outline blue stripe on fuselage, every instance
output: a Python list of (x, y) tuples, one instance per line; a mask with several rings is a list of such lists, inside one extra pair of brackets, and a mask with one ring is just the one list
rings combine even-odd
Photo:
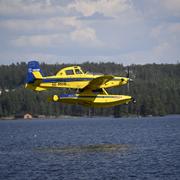
[[(44, 79), (41, 81), (45, 83), (49, 83), (64, 82), (69, 82), (84, 81), (90, 81), (96, 78), (50, 78), (48, 79)], [(112, 79), (115, 81), (121, 81), (118, 79)]]
[(82, 95), (70, 94), (61, 94), (59, 97), (61, 98), (59, 99), (64, 98), (76, 98), (74, 97), (81, 98), (121, 98), (119, 97), (118, 97), (110, 95), (99, 96), (93, 95), (86, 96)]
[(94, 78), (54, 78), (50, 79), (44, 79), (41, 81), (46, 83), (53, 82), (51, 83), (59, 82), (68, 82), (83, 81), (89, 81), (93, 79)]

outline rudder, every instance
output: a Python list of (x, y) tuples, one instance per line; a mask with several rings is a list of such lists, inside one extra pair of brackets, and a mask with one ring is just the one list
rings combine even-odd
[(41, 79), (43, 78), (41, 69), (40, 68), (39, 62), (37, 61), (30, 61), (29, 63), (28, 61), (28, 65), (27, 78), (27, 83), (32, 83), (37, 79)]

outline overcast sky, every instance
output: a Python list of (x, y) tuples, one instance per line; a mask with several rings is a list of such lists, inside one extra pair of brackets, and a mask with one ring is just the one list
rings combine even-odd
[(130, 64), (161, 63), (175, 63), (180, 62), (180, 0), (0, 0), (0, 64), (8, 64), (35, 59), (41, 62), (52, 63), (81, 63), (86, 61), (97, 62), (102, 62), (112, 61), (117, 63)]

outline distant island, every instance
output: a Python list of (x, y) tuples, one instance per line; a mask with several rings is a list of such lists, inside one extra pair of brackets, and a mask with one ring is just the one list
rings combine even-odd
[[(90, 108), (77, 105), (70, 105), (48, 102), (48, 97), (53, 94), (65, 93), (68, 90), (62, 89), (37, 93), (31, 91), (24, 88), (26, 77), (27, 66), (25, 62), (8, 65), (0, 65), (0, 118), (5, 117), (14, 117), (20, 115), (30, 114), (42, 117), (50, 116), (54, 117), (63, 116), (111, 116), (118, 117), (131, 115), (144, 116), (161, 116), (169, 114), (180, 114), (180, 63), (174, 64), (157, 64), (135, 65), (130, 65), (130, 75), (134, 82), (130, 83), (129, 89), (127, 86), (110, 89), (106, 90), (115, 94), (129, 94), (136, 98), (137, 102), (136, 104), (122, 105), (111, 108)], [(107, 74), (111, 74), (125, 76), (127, 72), (127, 67), (120, 64), (116, 64), (111, 62), (105, 63), (94, 63), (86, 62), (82, 64), (77, 64), (87, 71)], [(73, 65), (71, 64), (48, 64), (42, 63), (41, 66), (46, 75), (51, 75), (56, 74), (57, 71), (63, 67)]]

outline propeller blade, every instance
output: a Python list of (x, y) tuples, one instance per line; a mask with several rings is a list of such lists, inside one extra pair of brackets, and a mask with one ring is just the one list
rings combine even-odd
[(129, 66), (127, 68), (127, 73), (126, 77), (130, 79), (128, 79), (127, 88), (128, 94), (130, 90), (129, 83), (132, 79), (129, 78), (130, 77), (130, 73)]

